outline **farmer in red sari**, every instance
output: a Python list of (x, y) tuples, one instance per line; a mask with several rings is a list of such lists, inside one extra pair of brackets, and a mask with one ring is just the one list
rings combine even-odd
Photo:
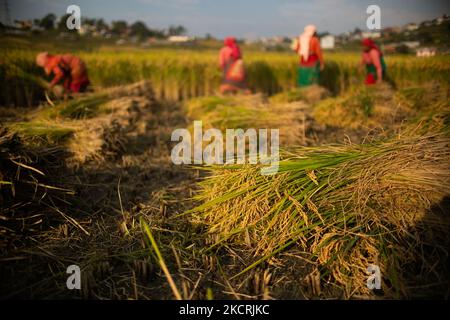
[(300, 57), (300, 64), (298, 69), (297, 86), (303, 87), (318, 83), (320, 73), (324, 68), (324, 61), (319, 40), (316, 33), (316, 27), (313, 25), (309, 25), (304, 28), (304, 32), (293, 42), (292, 48)]
[(227, 37), (224, 41), (224, 47), (220, 50), (219, 59), (219, 63), (221, 68), (223, 72), (223, 77), (222, 82), (220, 88), (221, 94), (242, 92), (247, 93), (251, 92), (247, 89), (245, 69), (244, 68), (241, 51), (234, 37)]
[(383, 55), (381, 51), (378, 47), (373, 40), (367, 38), (362, 40), (363, 51), (362, 54), (361, 65), (366, 67), (366, 74), (365, 85), (372, 85), (377, 83), (381, 83), (385, 75), (386, 70), (386, 66), (384, 60)]
[(67, 92), (74, 93), (84, 92), (87, 88), (90, 82), (88, 77), (86, 65), (80, 58), (69, 54), (61, 55), (52, 55), (46, 52), (42, 52), (37, 55), (36, 60), (36, 64), (44, 69), (47, 75), (54, 74), (54, 77), (50, 84), (50, 89), (54, 87), (57, 84), (61, 82)]

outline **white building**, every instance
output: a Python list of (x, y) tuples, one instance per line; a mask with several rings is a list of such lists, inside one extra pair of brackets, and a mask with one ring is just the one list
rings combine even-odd
[(414, 49), (419, 47), (420, 46), (420, 42), (418, 41), (405, 41), (401, 43), (411, 49)]
[(332, 35), (327, 35), (320, 38), (320, 42), (321, 48), (326, 49), (334, 49), (335, 45), (335, 37)]
[(184, 43), (189, 42), (194, 40), (194, 39), (187, 36), (170, 36), (168, 39), (169, 42), (176, 43)]
[(416, 56), (419, 57), (432, 57), (436, 55), (436, 49), (434, 48), (419, 48), (416, 52)]
[(381, 37), (381, 32), (362, 32), (361, 36), (363, 37), (361, 38), (365, 38), (376, 39)]
[(411, 24), (407, 24), (405, 27), (405, 29), (409, 31), (413, 31), (418, 29), (418, 25), (414, 23), (409, 23)]
[(79, 34), (82, 35), (88, 35), (94, 33), (96, 30), (95, 26), (90, 25), (82, 24), (80, 29), (78, 31)]

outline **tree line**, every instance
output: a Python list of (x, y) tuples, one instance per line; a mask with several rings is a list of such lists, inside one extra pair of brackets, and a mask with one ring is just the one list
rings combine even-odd
[[(102, 18), (98, 19), (94, 18), (82, 18), (82, 26), (87, 26), (98, 31), (103, 31), (111, 33), (113, 35), (120, 36), (124, 35), (135, 36), (142, 38), (148, 37), (165, 38), (169, 36), (185, 35), (187, 33), (187, 29), (181, 25), (173, 25), (165, 29), (157, 29), (148, 27), (144, 21), (137, 21), (130, 23), (124, 20), (117, 20), (110, 23), (105, 22)], [(34, 19), (33, 24), (47, 31), (57, 30), (55, 31), (65, 32), (69, 31), (66, 26), (66, 22), (69, 15), (65, 14), (59, 20), (55, 14), (50, 13), (39, 19)]]

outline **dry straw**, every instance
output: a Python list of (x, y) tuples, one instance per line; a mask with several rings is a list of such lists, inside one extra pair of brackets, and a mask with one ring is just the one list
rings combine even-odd
[[(413, 130), (386, 141), (377, 141), (361, 145), (300, 148), (283, 152), (279, 173), (274, 176), (261, 176), (257, 166), (229, 167), (217, 167), (209, 168), (212, 174), (200, 183), (201, 191), (195, 198), (203, 203), (191, 211), (194, 222), (205, 225), (211, 248), (224, 247), (231, 243), (245, 247), (257, 260), (245, 268), (237, 276), (250, 270), (292, 245), (296, 245), (311, 254), (318, 265), (324, 269), (323, 276), (329, 276), (345, 288), (348, 296), (358, 293), (368, 294), (366, 266), (374, 263), (380, 265), (384, 276), (384, 288), (388, 295), (408, 294), (406, 270), (401, 267), (412, 263), (421, 266), (422, 274), (430, 273), (439, 261), (439, 254), (447, 254), (447, 250), (439, 245), (439, 239), (445, 239), (449, 229), (449, 220), (432, 211), (432, 206), (438, 204), (450, 193), (450, 154), (448, 133), (437, 132), (423, 134), (420, 126)], [(431, 241), (436, 251), (432, 257), (425, 257), (421, 252), (425, 244)]]

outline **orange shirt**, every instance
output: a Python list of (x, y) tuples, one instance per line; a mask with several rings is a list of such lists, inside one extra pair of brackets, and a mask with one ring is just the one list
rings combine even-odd
[[(319, 39), (316, 37), (312, 37), (310, 41), (309, 56), (308, 60), (306, 61), (305, 62), (302, 56), (300, 62), (303, 65), (314, 65), (319, 60), (320, 64), (324, 64), (324, 61)], [(297, 52), (299, 52), (300, 48), (300, 42), (298, 42), (298, 43), (295, 50)]]
[(220, 50), (219, 57), (219, 64), (222, 69), (224, 69), (225, 66), (232, 57), (232, 49), (229, 47), (225, 46)]
[(66, 55), (60, 55), (50, 56), (47, 62), (44, 67), (45, 71), (47, 75), (54, 74), (54, 78), (51, 82), (52, 84), (56, 84), (62, 80), (69, 80), (72, 84), (76, 84), (89, 82), (89, 80), (86, 67), (84, 63), (80, 58), (68, 54)]

